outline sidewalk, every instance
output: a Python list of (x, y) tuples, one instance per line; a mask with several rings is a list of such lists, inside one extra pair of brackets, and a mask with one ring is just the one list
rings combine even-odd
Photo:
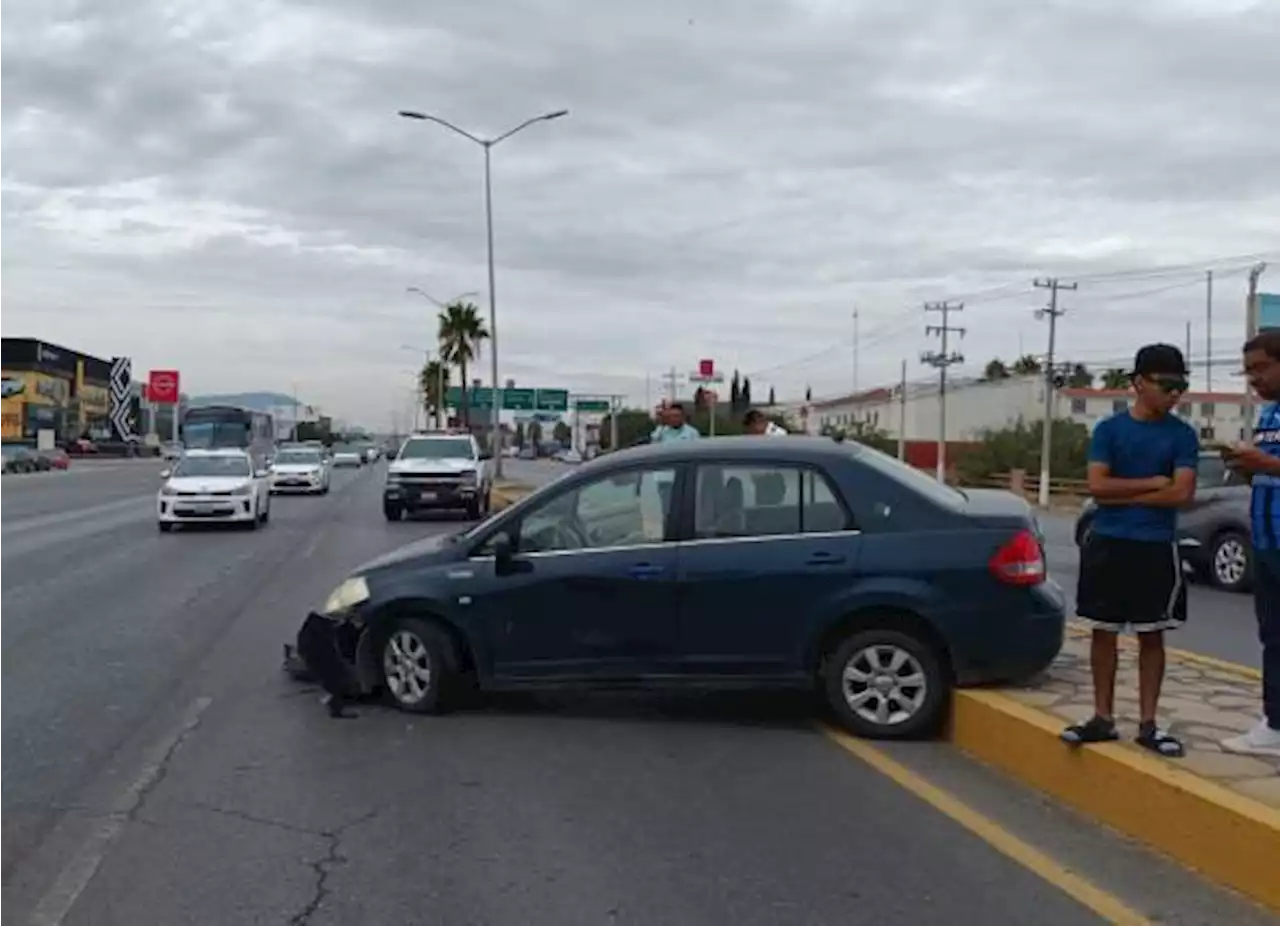
[(1174, 858), (1280, 912), (1280, 877), (1275, 861), (1280, 858), (1280, 759), (1235, 756), (1222, 751), (1219, 742), (1256, 724), (1260, 708), (1260, 677), (1257, 671), (1189, 653), (1170, 651), (1160, 721), (1183, 740), (1188, 753), (1181, 759), (1164, 759), (1132, 744), (1137, 722), (1136, 647), (1122, 647), (1117, 694), (1117, 713), (1123, 742), (1072, 749), (1057, 738), (1064, 725), (1087, 718), (1093, 712), (1087, 632), (1072, 627), (1061, 655), (1042, 677), (1024, 686), (959, 691), (955, 698), (950, 739), (957, 747)]

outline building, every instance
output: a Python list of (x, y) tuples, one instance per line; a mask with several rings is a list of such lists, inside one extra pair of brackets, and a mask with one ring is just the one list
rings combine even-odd
[[(940, 406), (937, 385), (908, 385), (905, 398), (901, 388), (875, 389), (853, 395), (811, 403), (806, 425), (810, 434), (833, 430), (871, 429), (895, 439), (902, 433), (906, 441), (935, 441), (939, 436)], [(1039, 375), (992, 380), (958, 379), (948, 383), (946, 413), (948, 441), (969, 442), (980, 439), (984, 431), (1010, 427), (1018, 421), (1033, 422), (1043, 419), (1045, 379)], [(1187, 392), (1176, 412), (1195, 426), (1204, 439), (1243, 440), (1247, 427), (1243, 416), (1244, 394), (1223, 392)], [(1084, 425), (1091, 430), (1100, 420), (1126, 408), (1132, 400), (1131, 391), (1068, 387), (1054, 390), (1054, 419), (1067, 419)]]
[(0, 342), (0, 364), (3, 380), (2, 437), (6, 440), (35, 440), (41, 430), (51, 430), (59, 442), (85, 435), (101, 439), (110, 438), (110, 361), (35, 339), (5, 337)]

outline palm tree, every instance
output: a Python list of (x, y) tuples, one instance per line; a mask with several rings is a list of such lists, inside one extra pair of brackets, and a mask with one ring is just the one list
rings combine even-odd
[(1009, 378), (1010, 374), (1006, 365), (1000, 358), (995, 358), (988, 362), (984, 370), (983, 378), (989, 381), (995, 381)]
[(1041, 373), (1042, 369), (1040, 361), (1033, 355), (1028, 354), (1018, 358), (1013, 365), (1012, 370), (1014, 374), (1025, 376)]
[(1126, 371), (1120, 368), (1110, 368), (1105, 371), (1102, 376), (1102, 384), (1103, 388), (1115, 390), (1128, 389), (1130, 382), (1130, 376)]
[(1083, 363), (1076, 363), (1072, 367), (1067, 377), (1067, 386), (1074, 388), (1082, 388), (1087, 389), (1092, 387), (1094, 382), (1094, 375)]
[(479, 358), (482, 342), (489, 338), (489, 334), (479, 314), (479, 309), (472, 302), (456, 301), (445, 306), (438, 315), (439, 326), (438, 337), (441, 356), (444, 363), (459, 367), (460, 381), (464, 385), (461, 393), (459, 413), (465, 427), (470, 427), (468, 390), (465, 385), (468, 381), (468, 366)]
[(445, 392), (448, 388), (450, 379), (450, 367), (438, 360), (431, 360), (424, 364), (419, 377), (423, 406), (427, 413), (435, 415), (437, 428), (443, 425), (443, 410), (445, 402)]

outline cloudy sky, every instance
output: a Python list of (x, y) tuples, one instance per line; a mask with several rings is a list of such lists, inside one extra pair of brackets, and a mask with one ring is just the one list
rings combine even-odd
[(486, 136), (562, 106), (569, 117), (532, 127), (492, 149), (501, 373), (521, 383), (656, 398), (664, 370), (688, 371), (703, 356), (754, 375), (756, 392), (835, 394), (853, 385), (853, 310), (859, 310), (859, 384), (895, 379), (901, 358), (922, 378), (924, 300), (963, 299), (968, 366), (1045, 347), (1032, 277), (1054, 274), (1081, 284), (1065, 297), (1059, 344), (1065, 355), (1104, 363), (1155, 337), (1180, 342), (1191, 320), (1195, 353), (1205, 348), (1205, 269), (1217, 270), (1214, 350), (1230, 354), (1240, 341), (1246, 268), (1263, 256), (1274, 262), (1262, 288), (1280, 292), (1280, 95), (1275, 92), (1280, 0), (1141, 0), (1134, 2), (759, 0), (617, 3), (582, 0), (287, 2), (283, 0), (8, 0), (3, 31), (3, 329), (101, 355), (132, 355), (136, 369), (178, 367), (187, 391), (292, 390), (339, 416), (381, 425), (408, 403), (416, 356), (401, 345), (430, 347), (435, 328), (432, 305), (404, 291), (413, 284), (442, 299), (473, 289), (486, 307), (482, 149), (438, 126), (396, 118), (398, 108), (423, 109)]

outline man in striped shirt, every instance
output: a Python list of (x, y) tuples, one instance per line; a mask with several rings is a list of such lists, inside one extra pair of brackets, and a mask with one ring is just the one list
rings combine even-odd
[(1223, 452), (1230, 466), (1252, 477), (1251, 530), (1254, 553), (1254, 578), (1255, 609), (1263, 653), (1263, 717), (1256, 726), (1244, 734), (1224, 741), (1222, 747), (1229, 752), (1280, 757), (1280, 331), (1265, 331), (1249, 340), (1244, 347), (1244, 367), (1251, 388), (1268, 403), (1262, 409), (1250, 442), (1227, 447)]

